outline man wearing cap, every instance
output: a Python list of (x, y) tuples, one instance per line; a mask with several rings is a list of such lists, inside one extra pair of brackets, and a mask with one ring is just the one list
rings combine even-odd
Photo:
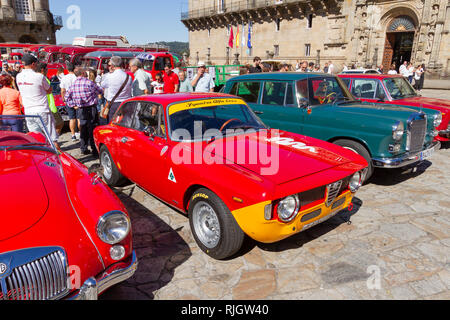
[[(24, 66), (23, 71), (17, 75), (17, 83), (22, 99), (25, 115), (40, 116), (52, 141), (53, 141), (57, 149), (59, 149), (58, 140), (58, 136), (55, 125), (55, 121), (49, 107), (47, 95), (52, 93), (52, 89), (45, 76), (34, 71), (39, 60), (36, 57), (30, 54), (25, 54), (22, 59)], [(29, 131), (44, 133), (39, 121), (35, 119), (27, 119), (27, 126)]]
[(206, 72), (206, 66), (204, 62), (200, 61), (198, 64), (198, 70), (197, 74), (191, 83), (192, 87), (195, 87), (195, 92), (203, 92), (207, 93), (210, 92), (214, 92), (215, 84), (213, 79), (210, 74)]

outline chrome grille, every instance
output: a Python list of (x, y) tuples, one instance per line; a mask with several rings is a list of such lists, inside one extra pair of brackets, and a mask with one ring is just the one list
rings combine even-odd
[(421, 151), (423, 148), (425, 140), (427, 128), (427, 120), (425, 114), (419, 114), (411, 118), (408, 122), (408, 132), (407, 151), (414, 152)]
[(27, 263), (13, 268), (8, 276), (0, 282), (1, 286), (0, 300), (50, 300), (60, 298), (67, 294), (69, 290), (68, 283), (68, 269), (64, 252), (58, 250)]
[(329, 207), (334, 201), (341, 191), (341, 186), (342, 188), (343, 181), (339, 181), (339, 182), (334, 183), (327, 186), (327, 191), (326, 206)]

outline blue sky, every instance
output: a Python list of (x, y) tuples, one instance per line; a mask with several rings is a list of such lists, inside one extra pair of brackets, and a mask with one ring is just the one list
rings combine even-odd
[[(54, 15), (62, 16), (64, 27), (60, 30), (56, 32), (57, 43), (72, 43), (73, 38), (80, 36), (91, 35), (125, 35), (131, 44), (145, 44), (150, 42), (163, 41), (179, 41), (188, 42), (188, 33), (186, 28), (180, 21), (181, 11), (188, 11), (187, 0), (163, 0), (161, 1), (153, 0), (109, 1), (103, 0), (50, 0), (50, 9)], [(66, 12), (73, 5), (79, 7), (81, 15), (79, 20), (80, 24), (78, 29), (77, 19), (74, 15), (75, 11)]]

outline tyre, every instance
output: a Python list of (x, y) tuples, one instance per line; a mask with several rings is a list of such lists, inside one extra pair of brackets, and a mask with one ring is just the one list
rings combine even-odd
[(126, 179), (119, 171), (113, 160), (107, 147), (103, 145), (100, 149), (100, 153), (99, 156), (101, 165), (103, 169), (103, 177), (105, 181), (109, 186), (114, 187), (119, 186), (125, 183)]
[(220, 198), (208, 189), (202, 188), (196, 191), (192, 196), (189, 205), (188, 213), (191, 230), (195, 240), (202, 251), (214, 259), (221, 260), (228, 258), (237, 253), (242, 246), (245, 235), (237, 223), (232, 214)]
[(352, 151), (358, 154), (364, 158), (368, 163), (369, 165), (367, 169), (366, 168), (365, 178), (363, 182), (367, 182), (373, 174), (374, 170), (371, 157), (369, 153), (365, 147), (356, 141), (342, 139), (334, 142), (334, 144), (338, 145), (344, 148)]

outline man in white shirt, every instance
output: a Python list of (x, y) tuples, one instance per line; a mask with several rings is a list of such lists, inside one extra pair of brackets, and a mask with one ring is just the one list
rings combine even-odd
[[(61, 98), (65, 103), (65, 96), (68, 90), (73, 84), (77, 78), (74, 73), (75, 67), (72, 63), (68, 62), (66, 66), (69, 73), (63, 77), (60, 84), (61, 92)], [(68, 114), (69, 118), (69, 125), (73, 141), (77, 140), (76, 133), (76, 128), (78, 123), (78, 128), (80, 131), (80, 122), (77, 118), (77, 113), (75, 109), (70, 107), (66, 106), (66, 110)]]
[[(34, 71), (38, 62), (37, 58), (30, 54), (25, 54), (22, 59), (24, 66), (23, 71), (17, 75), (17, 83), (22, 99), (22, 103), (24, 107), (25, 115), (40, 116), (52, 141), (53, 141), (57, 149), (59, 149), (58, 140), (58, 136), (55, 125), (55, 121), (52, 113), (49, 108), (47, 94), (52, 94), (52, 89), (46, 78), (41, 74)], [(37, 132), (45, 134), (44, 129), (39, 121), (32, 119), (27, 119), (27, 127), (30, 132)]]
[(329, 74), (334, 74), (334, 66), (332, 62), (333, 61), (329, 61), (328, 75)]
[(152, 78), (151, 75), (142, 69), (142, 62), (138, 59), (132, 59), (129, 64), (130, 68), (130, 71), (134, 73), (135, 78), (132, 84), (132, 95), (133, 97), (150, 94)]
[[(132, 79), (122, 68), (122, 59), (117, 56), (113, 56), (110, 60), (108, 66), (110, 67), (110, 71), (107, 75), (102, 81), (101, 86), (106, 91), (105, 97), (108, 102), (111, 102), (117, 94), (117, 97), (113, 104), (110, 104), (110, 108), (106, 121), (110, 123), (115, 113), (123, 101), (124, 101), (132, 97)], [(124, 83), (126, 83), (122, 90), (118, 93)], [(101, 120), (104, 125), (105, 120)]]
[(405, 62), (400, 66), (399, 71), (399, 72), (402, 76), (407, 78), (408, 76), (408, 72), (409, 74), (407, 67), (408, 63), (407, 61), (403, 61)]
[(192, 80), (191, 84), (194, 89), (195, 87), (195, 92), (202, 92), (206, 93), (210, 92), (214, 92), (215, 84), (213, 79), (210, 74), (206, 72), (206, 66), (204, 62), (200, 61), (198, 64), (198, 72), (194, 79)]

